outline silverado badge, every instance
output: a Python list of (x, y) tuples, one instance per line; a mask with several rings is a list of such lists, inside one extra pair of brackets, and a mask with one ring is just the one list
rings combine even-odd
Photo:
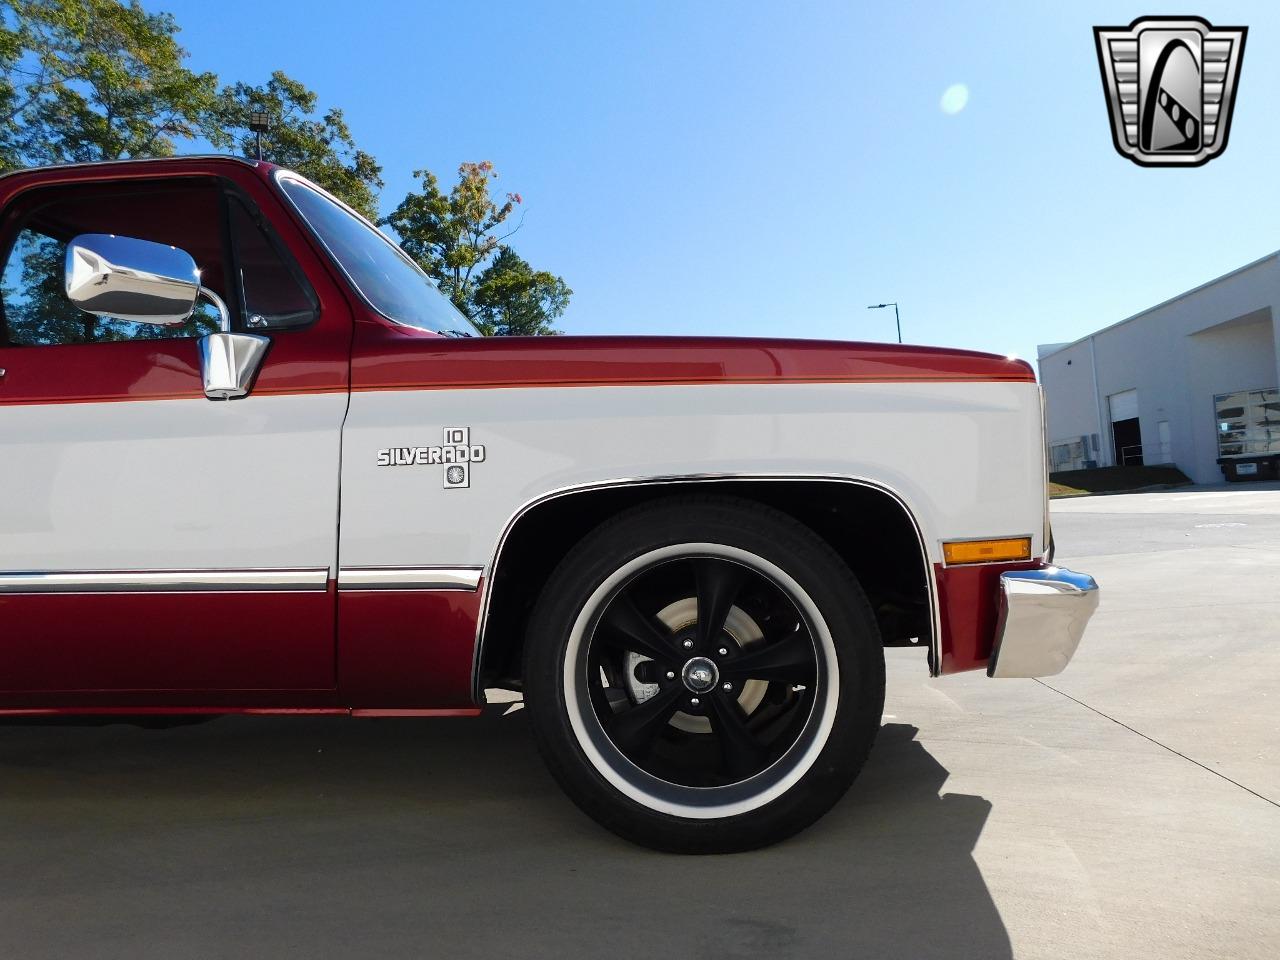
[(445, 489), (467, 488), (470, 484), (470, 464), (484, 462), (486, 454), (485, 445), (470, 443), (470, 427), (450, 427), (444, 429), (444, 444), (437, 446), (395, 447), (377, 450), (377, 466), (441, 465), (445, 467), (443, 485)]

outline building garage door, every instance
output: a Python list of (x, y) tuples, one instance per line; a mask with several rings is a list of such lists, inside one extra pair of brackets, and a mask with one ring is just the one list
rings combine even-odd
[(1138, 402), (1137, 389), (1110, 395), (1108, 401), (1112, 430), (1114, 464), (1119, 465), (1143, 465), (1142, 443), (1138, 410)]

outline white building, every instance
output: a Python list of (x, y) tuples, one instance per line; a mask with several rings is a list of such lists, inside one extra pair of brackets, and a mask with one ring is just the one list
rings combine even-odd
[(1232, 475), (1275, 476), (1280, 453), (1280, 365), (1278, 321), (1280, 314), (1280, 255), (1280, 251), (1072, 343), (1038, 347), (1039, 374), (1044, 387), (1051, 470), (1125, 464), (1175, 464), (1197, 483), (1219, 482), (1224, 478), (1218, 457), (1228, 457)]

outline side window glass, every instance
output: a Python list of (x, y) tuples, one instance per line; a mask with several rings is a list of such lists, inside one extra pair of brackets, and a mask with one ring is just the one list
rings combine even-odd
[(100, 317), (81, 311), (66, 298), (64, 271), (66, 244), (37, 230), (25, 229), (18, 234), (5, 265), (0, 290), (3, 300), (8, 344), (15, 346), (30, 346), (197, 337), (219, 329), (219, 319), (214, 309), (201, 300), (192, 316), (183, 324), (167, 326)]
[(80, 311), (65, 297), (63, 275), (65, 246), (54, 238), (30, 229), (24, 229), (17, 236), (7, 259), (0, 284), (0, 294), (3, 298), (8, 343), (12, 345), (38, 345), (56, 343), (84, 343), (93, 340), (97, 318)]
[(243, 312), (246, 329), (283, 329), (305, 326), (317, 318), (318, 307), (313, 294), (300, 277), (296, 266), (287, 259), (260, 222), (239, 197), (230, 194), (228, 201), (232, 236), (244, 299)]
[[(77, 234), (115, 232), (182, 247), (210, 265), (203, 280), (225, 298), (225, 286), (218, 257), (198, 248), (205, 242), (214, 250), (219, 243), (216, 191), (158, 191), (127, 196), (79, 194), (37, 208), (13, 237), (0, 276), (0, 299), (3, 305), (3, 344), (11, 346), (43, 346), (200, 337), (220, 329), (218, 311), (202, 297), (191, 317), (179, 325), (160, 325), (92, 315), (80, 310), (66, 297), (64, 269), (67, 243)], [(207, 206), (209, 218), (183, 215)]]

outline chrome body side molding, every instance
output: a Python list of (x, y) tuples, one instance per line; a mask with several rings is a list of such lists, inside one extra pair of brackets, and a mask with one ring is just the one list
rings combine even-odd
[(329, 568), (272, 569), (238, 570), (218, 569), (190, 570), (12, 572), (0, 572), (0, 594), (200, 592), (295, 591), (323, 591), (328, 588)]
[[(272, 569), (124, 570), (100, 571), (26, 571), (0, 572), (0, 594), (103, 593), (296, 591), (325, 591), (329, 585), (329, 568)], [(477, 567), (341, 567), (338, 577), (338, 588), (344, 590), (370, 590), (477, 591), (484, 569)]]
[(483, 567), (341, 567), (338, 576), (338, 588), (343, 591), (367, 590), (477, 591), (483, 571)]

